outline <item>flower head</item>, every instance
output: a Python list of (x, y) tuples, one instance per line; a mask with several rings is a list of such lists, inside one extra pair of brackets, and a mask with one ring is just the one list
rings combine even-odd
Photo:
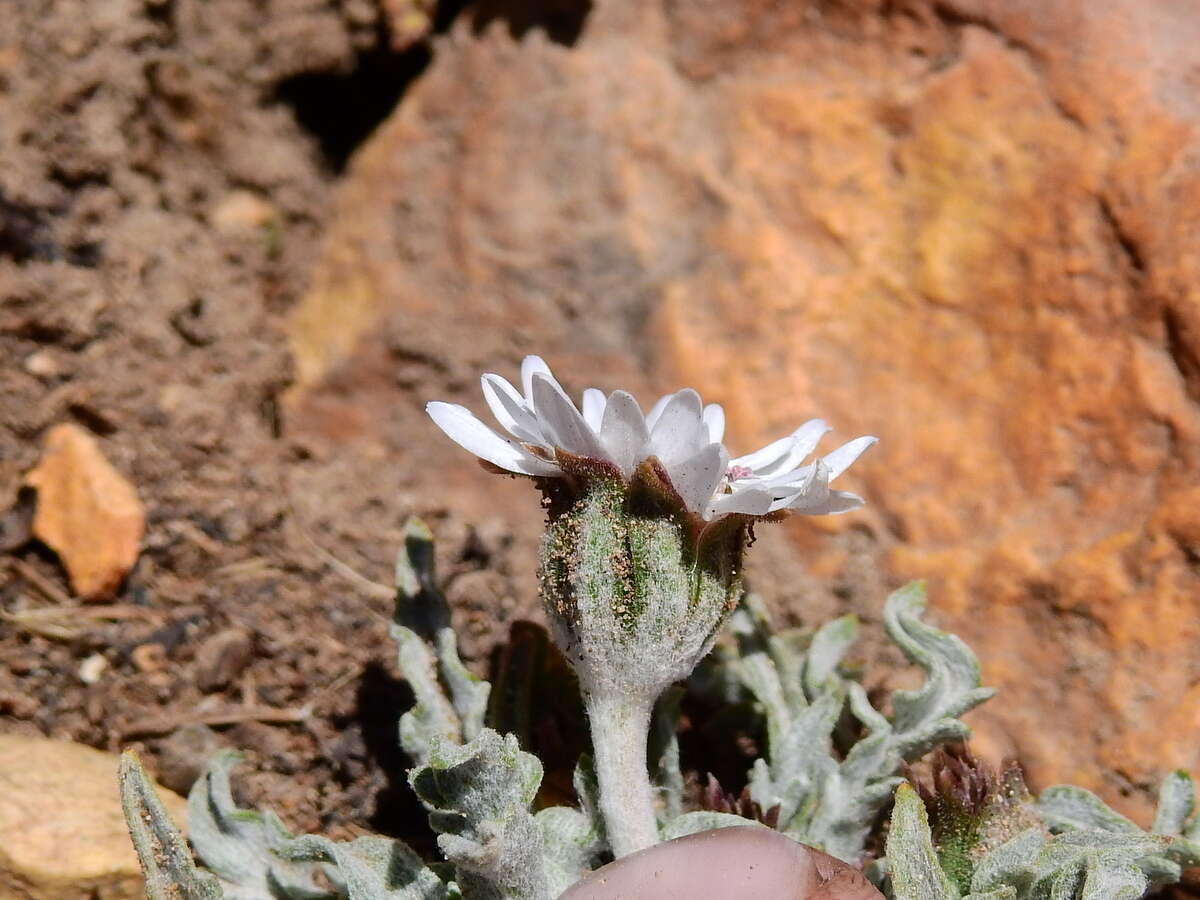
[(844, 471), (877, 439), (869, 436), (858, 437), (830, 453), (805, 464), (829, 426), (817, 418), (805, 423), (792, 433), (752, 453), (732, 459), (723, 442), (726, 416), (720, 404), (704, 405), (696, 391), (688, 388), (663, 397), (645, 415), (631, 394), (618, 390), (606, 395), (595, 387), (583, 391), (581, 409), (570, 399), (540, 356), (526, 356), (521, 368), (522, 391), (498, 374), (482, 375), (483, 394), (492, 414), (510, 437), (500, 435), (463, 406), (435, 401), (426, 405), (429, 415), (448, 436), (484, 461), (504, 471), (542, 478), (570, 477), (584, 463), (600, 467), (628, 483), (644, 465), (649, 465), (694, 516), (709, 522), (734, 514), (753, 517), (790, 512), (813, 515), (845, 512), (863, 505), (860, 496), (829, 488), (829, 483)]

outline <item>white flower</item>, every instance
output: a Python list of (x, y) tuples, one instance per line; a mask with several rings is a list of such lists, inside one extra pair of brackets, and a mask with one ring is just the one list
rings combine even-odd
[(760, 516), (784, 510), (811, 515), (845, 512), (863, 505), (858, 495), (830, 489), (829, 482), (846, 470), (877, 438), (866, 436), (856, 438), (823, 457), (801, 466), (829, 428), (821, 419), (811, 420), (789, 435), (753, 453), (731, 459), (724, 443), (724, 411), (717, 403), (704, 406), (698, 394), (690, 388), (662, 397), (645, 416), (635, 399), (626, 391), (603, 392), (592, 387), (583, 392), (582, 411), (577, 408), (540, 357), (527, 356), (522, 364), (522, 392), (498, 374), (484, 374), (481, 379), (484, 396), (496, 420), (512, 437), (503, 437), (460, 405), (436, 401), (427, 404), (427, 412), (449, 437), (476, 456), (506, 471), (537, 477), (558, 477), (565, 474), (561, 462), (573, 457), (603, 462), (628, 482), (642, 463), (656, 458), (671, 485), (689, 511), (709, 521), (733, 514)]

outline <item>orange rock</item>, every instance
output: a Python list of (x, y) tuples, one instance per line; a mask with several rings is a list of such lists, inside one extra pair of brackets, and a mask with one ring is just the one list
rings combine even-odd
[(32, 533), (57, 553), (65, 566), (76, 594), (90, 600), (113, 594), (135, 562), (145, 527), (145, 511), (133, 486), (108, 462), (92, 434), (69, 422), (53, 427), (46, 436), (42, 460), (26, 477), (26, 483), (37, 490), (37, 503)]
[[(1200, 771), (1193, 702), (1200, 654), (1200, 247), (1200, 114), (1193, 74), (1200, 69), (1200, 17), (1171, 0), (1116, 0), (1101, 7), (1079, 0), (805, 4), (743, 2), (659, 5), (618, 0), (593, 6), (577, 42), (563, 47), (536, 30), (517, 41), (498, 25), (474, 33), (462, 24), (440, 42), (431, 68), (352, 163), (312, 290), (291, 322), (299, 382), (290, 407), (294, 428), (339, 422), (339, 464), (348, 464), (354, 427), (374, 441), (395, 416), (396, 450), (427, 469), (430, 456), (419, 413), (396, 410), (396, 374), (417, 359), (411, 381), (478, 406), (475, 372), (512, 366), (523, 351), (544, 352), (565, 374), (602, 372), (604, 386), (694, 387), (726, 405), (734, 450), (758, 446), (811, 415), (824, 415), (844, 437), (869, 431), (883, 440), (846, 480), (871, 500), (862, 514), (789, 526), (802, 552), (773, 577), (783, 586), (809, 572), (855, 584), (855, 566), (882, 568), (888, 581), (928, 577), (935, 611), (975, 647), (1000, 697), (973, 716), (992, 747), (1015, 747), (1035, 786), (1072, 778), (1144, 818), (1147, 790), (1175, 765)], [(465, 516), (500, 507), (467, 462), (443, 449), (436, 458), (447, 502)], [(883, 596), (851, 597), (856, 609), (876, 614)]]

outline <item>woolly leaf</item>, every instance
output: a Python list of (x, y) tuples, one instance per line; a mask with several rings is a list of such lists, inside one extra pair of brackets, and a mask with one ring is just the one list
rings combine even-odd
[(414, 693), (417, 704), (400, 718), (401, 746), (419, 765), (427, 762), (431, 744), (436, 739), (458, 743), (473, 739), (483, 727), (491, 685), (469, 672), (459, 657), (456, 636), (450, 625), (449, 606), (436, 584), (432, 533), (420, 519), (410, 518), (405, 526), (405, 546), (397, 559), (395, 577), (397, 593), (395, 611), (391, 632), (398, 645), (398, 665)]
[(529, 810), (542, 776), (542, 767), (536, 757), (521, 751), (515, 738), (484, 729), (474, 740), (462, 746), (433, 737), (427, 763), (410, 771), (409, 782), (429, 811), (430, 826), (439, 834), (438, 845), (447, 859), (455, 865), (456, 879), (466, 900), (489, 900), (503, 898), (542, 900), (551, 894), (545, 869), (543, 832)]
[(651, 777), (660, 797), (659, 815), (660, 823), (674, 819), (682, 813), (684, 781), (681, 769), (677, 731), (680, 715), (680, 707), (684, 693), (680, 686), (670, 686), (659, 698), (654, 709), (649, 740), (649, 758), (651, 762)]
[(121, 758), (119, 776), (121, 799), (126, 820), (144, 875), (147, 900), (222, 900), (225, 895), (216, 877), (196, 867), (183, 837), (172, 821), (134, 753), (126, 751)]
[[(1138, 861), (1138, 867), (1156, 884), (1172, 883), (1179, 880), (1183, 868), (1200, 865), (1200, 844), (1182, 835), (1194, 805), (1192, 782), (1187, 773), (1175, 772), (1168, 776), (1161, 787), (1159, 804), (1152, 831), (1165, 838), (1163, 852), (1148, 855)], [(1083, 789), (1070, 786), (1056, 786), (1046, 790), (1037, 800), (1037, 809), (1054, 831), (1090, 829), (1122, 834), (1144, 834), (1136, 824), (1112, 810), (1095, 795)]]
[(994, 689), (981, 687), (980, 669), (976, 657), (961, 639), (925, 624), (919, 619), (927, 604), (922, 583), (914, 582), (893, 593), (885, 604), (884, 619), (886, 630), (908, 659), (926, 671), (926, 681), (916, 691), (897, 691), (892, 698), (894, 730), (897, 736), (896, 748), (905, 761), (916, 759), (940, 743), (966, 738), (970, 730), (956, 718), (994, 695)]
[(577, 765), (574, 776), (574, 788), (580, 800), (580, 808), (551, 807), (537, 813), (535, 820), (542, 833), (543, 851), (549, 896), (556, 897), (582, 877), (598, 863), (600, 855), (607, 847), (601, 818), (598, 812), (598, 791), (594, 772), (589, 758), (583, 757)]
[(300, 863), (330, 863), (343, 886), (347, 900), (446, 900), (450, 895), (446, 885), (423, 862), (414, 852), (401, 842), (381, 836), (365, 836), (346, 843), (338, 843), (316, 835), (306, 835), (285, 844), (277, 852), (283, 859)]
[[(883, 612), (888, 632), (910, 661), (926, 670), (926, 682), (916, 691), (898, 692), (892, 700), (896, 713), (891, 721), (872, 707), (862, 686), (840, 675), (838, 666), (857, 634), (857, 619), (848, 615), (825, 625), (809, 639), (795, 631), (773, 636), (761, 600), (750, 594), (732, 619), (738, 652), (721, 658), (757, 702), (767, 722), (768, 757), (755, 763), (748, 777), (753, 799), (764, 808), (780, 806), (780, 829), (793, 838), (851, 862), (861, 855), (871, 828), (897, 786), (899, 767), (940, 743), (965, 737), (969, 730), (957, 717), (992, 695), (991, 689), (981, 688), (978, 661), (962, 641), (922, 623), (920, 616), (925, 606), (923, 588), (916, 583), (891, 594)], [(866, 728), (866, 734), (840, 754), (833, 738), (848, 699), (853, 716)]]
[(1056, 831), (1075, 830), (1096, 830), (1117, 833), (1140, 833), (1141, 829), (1127, 818), (1112, 810), (1094, 794), (1082, 788), (1064, 785), (1049, 788), (1040, 795), (1036, 802), (1036, 809), (1051, 829)]
[(857, 616), (847, 615), (825, 624), (814, 634), (805, 659), (803, 677), (805, 691), (811, 697), (836, 689), (841, 680), (837, 674), (837, 668), (848, 649), (857, 638), (858, 626)]
[(1182, 835), (1193, 813), (1195, 801), (1194, 784), (1189, 774), (1178, 769), (1166, 777), (1160, 787), (1157, 809), (1152, 829), (1153, 833), (1173, 836)]
[[(1111, 898), (1139, 897), (1149, 888), (1150, 880), (1136, 865), (1137, 861), (1161, 851), (1168, 841), (1140, 832), (1122, 832), (1095, 830), (1074, 830), (1057, 835), (1042, 846), (1035, 861), (1035, 881), (1031, 890), (1031, 897), (1047, 895), (1065, 900), (1095, 900)], [(1116, 892), (1111, 894), (1095, 893), (1103, 890)]]
[(274, 813), (238, 808), (232, 799), (229, 775), (242, 756), (234, 751), (223, 751), (210, 760), (207, 770), (193, 785), (188, 798), (188, 817), (190, 837), (199, 859), (222, 880), (228, 900), (259, 900), (263, 898), (290, 898), (294, 900), (316, 900), (332, 896), (313, 882), (313, 876), (318, 867), (311, 863), (295, 862), (280, 858), (275, 852), (293, 840), (293, 836)]
[(1149, 880), (1143, 872), (1133, 865), (1110, 865), (1097, 858), (1090, 858), (1086, 866), (1084, 883), (1079, 893), (1079, 900), (1139, 900), (1149, 887)]
[(959, 894), (941, 868), (933, 844), (926, 810), (915, 789), (903, 783), (896, 792), (890, 830), (886, 846), (891, 885), (896, 900), (959, 900)]
[(976, 863), (971, 882), (972, 896), (1007, 887), (1015, 893), (1027, 891), (1037, 877), (1037, 856), (1048, 836), (1040, 827), (1034, 826), (1029, 828), (987, 853)]

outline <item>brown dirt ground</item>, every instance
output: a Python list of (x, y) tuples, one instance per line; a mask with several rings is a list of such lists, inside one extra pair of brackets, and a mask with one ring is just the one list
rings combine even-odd
[[(0, 606), (12, 614), (62, 603), (67, 581), (53, 556), (27, 538), (29, 500), (19, 488), (50, 424), (75, 420), (98, 435), (109, 458), (136, 486), (148, 510), (148, 530), (142, 556), (116, 599), (130, 617), (115, 621), (81, 616), (55, 637), (10, 621), (0, 623), (0, 729), (73, 739), (103, 748), (138, 747), (177, 787), (186, 788), (189, 750), (166, 742), (177, 724), (232, 711), (314, 709), (301, 724), (248, 721), (219, 729), (219, 743), (247, 749), (245, 799), (274, 807), (297, 829), (344, 833), (378, 818), (375, 797), (403, 769), (391, 736), (406, 693), (396, 680), (386, 627), (389, 604), (335, 575), (302, 532), (373, 576), (385, 579), (402, 516), (419, 507), (437, 528), (450, 584), (480, 582), (515, 597), (505, 559), (507, 536), (441, 519), (433, 493), (387, 501), (392, 485), (304, 504), (302, 528), (289, 513), (294, 473), (328, 450), (288, 439), (277, 400), (291, 379), (281, 320), (302, 291), (329, 194), (347, 154), (392, 106), (430, 57), (428, 45), (393, 51), (381, 8), (370, 2), (199, 0), (18, 0), (0, 18), (0, 434), (1, 545)], [(197, 687), (198, 653), (230, 627), (249, 636), (253, 653), (223, 688)], [(80, 661), (99, 653), (109, 664), (96, 684), (79, 679)]]

